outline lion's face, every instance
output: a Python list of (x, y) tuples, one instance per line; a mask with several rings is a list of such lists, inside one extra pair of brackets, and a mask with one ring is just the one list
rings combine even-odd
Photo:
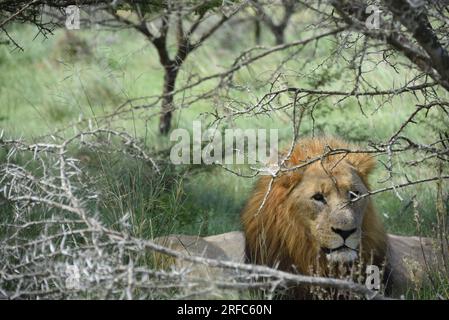
[(291, 192), (288, 200), (292, 210), (296, 210), (299, 219), (309, 226), (311, 235), (321, 251), (326, 257), (329, 262), (351, 263), (358, 258), (361, 240), (363, 219), (368, 202), (366, 197), (353, 202), (358, 196), (369, 191), (353, 166), (343, 161), (335, 167), (327, 169), (320, 165), (313, 165), (305, 171), (300, 183)]

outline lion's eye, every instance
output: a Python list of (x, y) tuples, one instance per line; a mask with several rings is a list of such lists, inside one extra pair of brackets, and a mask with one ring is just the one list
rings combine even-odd
[(326, 201), (324, 195), (321, 193), (317, 193), (313, 195), (312, 198), (314, 200), (319, 202), (326, 203)]
[(360, 196), (360, 192), (356, 190), (352, 191), (347, 192), (349, 193), (349, 196), (350, 200), (353, 200), (359, 197)]

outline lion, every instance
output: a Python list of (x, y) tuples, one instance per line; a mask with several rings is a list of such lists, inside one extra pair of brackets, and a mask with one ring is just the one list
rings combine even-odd
[[(347, 153), (329, 154), (328, 150), (356, 150), (358, 148), (336, 138), (322, 137), (299, 140), (285, 164), (290, 170), (285, 170), (272, 181), (272, 176), (264, 176), (260, 178), (241, 215), (246, 242), (246, 256), (249, 262), (276, 267), (281, 270), (309, 275), (330, 276), (331, 271), (337, 266), (353, 266), (357, 262), (363, 262), (380, 266), (385, 262), (387, 247), (387, 236), (381, 220), (376, 212), (370, 197), (358, 197), (370, 191), (368, 178), (377, 163), (370, 153)], [(304, 296), (304, 289), (296, 288), (295, 296)]]

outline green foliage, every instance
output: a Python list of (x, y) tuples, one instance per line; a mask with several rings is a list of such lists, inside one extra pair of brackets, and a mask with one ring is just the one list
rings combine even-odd
[[(163, 0), (152, 0), (150, 1), (143, 1), (139, 3), (139, 10), (145, 14), (152, 15), (160, 13), (163, 9), (167, 8), (168, 3), (175, 7), (178, 4), (185, 8), (194, 8), (194, 13), (199, 15), (203, 15), (209, 11), (217, 8), (222, 6), (224, 2), (223, 0), (205, 0), (175, 1), (168, 2)], [(117, 5), (116, 10), (135, 10), (135, 6), (136, 5), (124, 2)], [(227, 3), (235, 3), (235, 0), (228, 0)]]
[[(163, 0), (151, 0), (149, 1), (139, 1), (138, 3), (139, 9), (142, 13), (149, 14), (156, 14), (158, 13), (165, 8), (167, 1)], [(135, 5), (131, 3), (123, 2), (119, 2), (117, 6), (116, 7), (117, 10), (133, 10), (135, 9)]]
[[(203, 15), (210, 10), (212, 10), (223, 5), (223, 1), (221, 0), (210, 0), (208, 1), (193, 1), (199, 3), (201, 3), (200, 4), (194, 12), (200, 15)], [(230, 2), (235, 2), (235, 0), (231, 1), (227, 1)]]

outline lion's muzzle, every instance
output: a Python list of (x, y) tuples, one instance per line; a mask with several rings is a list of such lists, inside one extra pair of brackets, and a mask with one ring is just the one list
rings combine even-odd
[(333, 246), (323, 246), (322, 249), (323, 253), (325, 254), (328, 261), (333, 263), (335, 262), (347, 264), (355, 261), (358, 257), (358, 251), (359, 243), (357, 235), (357, 228), (343, 229), (331, 227), (331, 231), (333, 232), (334, 236), (333, 238), (337, 237), (338, 239)]

